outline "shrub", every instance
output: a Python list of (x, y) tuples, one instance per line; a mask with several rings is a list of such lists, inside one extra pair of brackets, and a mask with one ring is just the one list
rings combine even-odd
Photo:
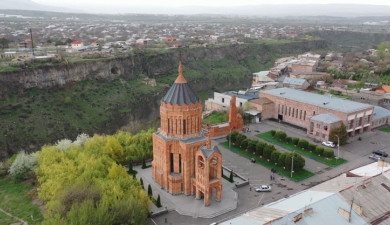
[(259, 156), (263, 155), (263, 151), (265, 147), (267, 144), (264, 142), (258, 141), (256, 145), (256, 154)]
[(274, 130), (269, 131), (271, 132), (271, 136), (274, 137), (276, 133), (276, 131)]
[(240, 147), (242, 148), (240, 149), (247, 150), (248, 146), (250, 140), (248, 139), (246, 139), (242, 141)]
[(234, 172), (230, 171), (229, 181), (232, 182), (233, 182), (233, 173)]
[(281, 154), (279, 151), (276, 150), (272, 152), (271, 155), (271, 161), (275, 163), (278, 163), (279, 158)]
[(299, 139), (298, 146), (299, 147), (302, 149), (307, 149), (309, 142), (303, 139), (301, 139), (300, 141)]
[(283, 142), (284, 142), (286, 137), (287, 137), (286, 133), (282, 131), (280, 131), (276, 132), (276, 135), (275, 135), (277, 139), (278, 139)]
[(78, 135), (76, 139), (73, 143), (75, 145), (80, 146), (84, 145), (85, 142), (88, 141), (89, 137), (87, 134), (83, 133), (82, 133)]
[(153, 195), (151, 186), (149, 183), (148, 188), (148, 196), (151, 197), (153, 196), (151, 195)]
[(144, 188), (144, 186), (142, 176), (140, 179), (140, 183), (142, 187), (143, 190)]
[(311, 143), (309, 143), (308, 146), (308, 150), (311, 151), (315, 151), (316, 147), (316, 145)]
[(256, 140), (249, 140), (247, 149), (248, 149), (250, 152), (255, 153), (256, 149), (256, 146), (258, 141)]
[(271, 157), (272, 152), (276, 150), (274, 146), (272, 145), (269, 145), (265, 146), (265, 147), (263, 151), (263, 154), (266, 159), (270, 159)]
[(9, 168), (7, 167), (6, 162), (0, 162), (0, 177), (7, 175), (8, 171)]
[(142, 159), (142, 167), (140, 168), (144, 169), (147, 168), (145, 160), (146, 159)]
[(158, 197), (156, 201), (156, 205), (158, 208), (162, 207), (159, 193), (158, 196)]
[(72, 141), (68, 139), (64, 139), (57, 141), (56, 146), (57, 147), (62, 151), (64, 152), (69, 149), (72, 145)]
[[(235, 143), (239, 134), (241, 134), (237, 131), (234, 131), (230, 133), (231, 141), (231, 143)], [(227, 137), (227, 138), (229, 142), (229, 137)]]
[(288, 152), (285, 152), (279, 155), (278, 164), (280, 167), (284, 167), (285, 166), (285, 162), (286, 158), (289, 154)]
[(324, 147), (320, 146), (317, 146), (315, 150), (315, 153), (319, 155), (322, 155), (324, 151)]
[(331, 149), (325, 149), (323, 153), (324, 156), (329, 158), (333, 158), (334, 156), (334, 151)]
[(248, 138), (246, 136), (242, 134), (238, 134), (236, 138), (235, 145), (240, 146), (241, 146), (242, 141), (243, 141)]
[(15, 179), (20, 180), (26, 179), (33, 173), (34, 169), (37, 165), (37, 160), (36, 153), (27, 154), (23, 151), (19, 153), (14, 161), (11, 165), (9, 169), (9, 172), (11, 176), (15, 177)]
[(293, 139), (292, 137), (292, 141), (293, 145), (297, 146), (300, 139), (296, 137), (294, 137)]
[(290, 137), (286, 137), (286, 143), (290, 144), (292, 142), (292, 138)]

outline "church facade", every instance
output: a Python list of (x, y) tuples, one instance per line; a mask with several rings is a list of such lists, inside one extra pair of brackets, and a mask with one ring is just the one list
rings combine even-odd
[(197, 199), (204, 198), (204, 204), (209, 205), (211, 196), (214, 189), (216, 194), (216, 200), (220, 202), (222, 195), (222, 156), (217, 146), (212, 147), (210, 137), (207, 131), (202, 128), (202, 102), (191, 89), (183, 75), (183, 68), (181, 60), (179, 66), (179, 75), (170, 89), (162, 100), (160, 108), (161, 126), (153, 136), (153, 151), (152, 174), (155, 182), (168, 192), (175, 195), (178, 194), (195, 195)]

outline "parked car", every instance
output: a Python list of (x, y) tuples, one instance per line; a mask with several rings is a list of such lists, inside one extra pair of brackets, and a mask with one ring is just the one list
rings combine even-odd
[(372, 154), (368, 157), (371, 159), (375, 160), (376, 161), (384, 159), (382, 158), (384, 157), (374, 154)]
[(329, 141), (324, 141), (326, 142), (322, 142), (322, 145), (329, 147), (333, 147), (331, 148), (335, 147), (335, 144), (333, 142)]
[(386, 152), (379, 150), (375, 151), (372, 152), (372, 153), (383, 157), (387, 157), (388, 155)]
[(257, 192), (270, 192), (271, 190), (271, 186), (267, 185), (262, 185), (255, 188), (256, 193)]
[(251, 157), (251, 162), (254, 163), (256, 163), (256, 159), (252, 158)]

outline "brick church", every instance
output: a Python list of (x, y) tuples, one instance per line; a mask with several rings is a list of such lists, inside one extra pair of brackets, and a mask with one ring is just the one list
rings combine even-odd
[(155, 182), (168, 192), (175, 195), (184, 193), (186, 195), (195, 195), (197, 200), (204, 198), (204, 203), (206, 206), (210, 204), (210, 198), (214, 189), (216, 194), (216, 200), (220, 202), (222, 195), (222, 155), (216, 145), (212, 147), (210, 138), (206, 130), (202, 129), (202, 103), (190, 87), (184, 77), (182, 63), (180, 60), (179, 69), (179, 74), (173, 85), (163, 98), (160, 106), (161, 126), (153, 136), (153, 153), (152, 174)]

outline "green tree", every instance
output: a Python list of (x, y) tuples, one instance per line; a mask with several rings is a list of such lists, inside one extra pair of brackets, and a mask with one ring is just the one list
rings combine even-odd
[(386, 42), (382, 42), (382, 43), (378, 45), (377, 51), (377, 55), (383, 60), (385, 56), (389, 54), (390, 52), (390, 42), (388, 41)]
[(256, 155), (260, 156), (263, 155), (263, 150), (264, 148), (267, 144), (264, 142), (258, 141), (256, 145)]
[(6, 38), (2, 37), (1, 39), (0, 37), (0, 46), (3, 51), (4, 49), (9, 47), (9, 45), (10, 41)]
[(334, 156), (334, 151), (331, 149), (325, 149), (323, 153), (324, 156), (329, 158), (333, 158)]
[(316, 147), (316, 145), (311, 143), (309, 143), (308, 146), (308, 151), (312, 151), (311, 152), (315, 151)]
[(294, 137), (293, 139), (292, 137), (292, 142), (294, 146), (297, 146), (300, 139), (296, 137)]
[(132, 161), (129, 161), (128, 168), (128, 172), (129, 174), (133, 173), (133, 166)]
[(324, 147), (320, 146), (317, 146), (315, 150), (315, 153), (318, 155), (322, 155), (324, 151)]
[(236, 145), (237, 146), (241, 146), (242, 141), (243, 141), (248, 138), (246, 136), (242, 134), (238, 134), (236, 138), (235, 146)]
[(276, 131), (274, 130), (269, 131), (271, 132), (271, 136), (274, 137), (276, 133)]
[(286, 137), (285, 141), (286, 139), (286, 143), (288, 143), (288, 144), (292, 143), (292, 138), (290, 137)]
[(256, 140), (249, 140), (247, 149), (251, 152), (254, 153), (256, 152), (256, 146), (258, 141)]
[(234, 172), (230, 171), (229, 181), (232, 182), (233, 182), (233, 173)]
[(280, 167), (284, 167), (285, 165), (286, 157), (290, 154), (287, 152), (285, 152), (279, 155), (278, 164)]
[[(231, 143), (236, 143), (237, 138), (240, 133), (238, 131), (234, 131), (230, 133), (231, 141), (230, 139)], [(228, 140), (229, 142), (229, 139)]]
[(302, 149), (307, 149), (309, 142), (307, 140), (301, 139), (300, 139), (298, 143), (298, 146)]
[(293, 153), (289, 153), (285, 160), (285, 164), (286, 170), (291, 170), (291, 169), (292, 157), (293, 159), (293, 170), (297, 172), (303, 169), (305, 165), (305, 161), (303, 157), (299, 154), (295, 152)]
[(266, 159), (270, 159), (271, 157), (272, 152), (276, 150), (274, 146), (272, 145), (269, 145), (265, 146), (265, 147), (263, 151), (263, 154)]
[(162, 207), (159, 193), (158, 196), (158, 197), (156, 201), (156, 205), (158, 208)]
[(283, 142), (284, 142), (286, 137), (287, 137), (286, 133), (282, 131), (280, 131), (276, 132), (276, 135), (275, 135), (277, 139), (278, 139)]
[(148, 196), (151, 198), (153, 194), (152, 191), (151, 185), (149, 183), (148, 188)]
[(142, 167), (140, 168), (144, 169), (147, 168), (145, 159), (142, 159)]
[(329, 137), (329, 140), (335, 143), (337, 143), (338, 139), (337, 136), (339, 137), (340, 141), (340, 145), (342, 145), (346, 144), (349, 138), (346, 128), (346, 127), (343, 122), (338, 128), (335, 128), (331, 129)]
[(241, 149), (246, 150), (247, 150), (248, 146), (250, 140), (248, 139), (244, 139), (241, 143), (240, 145)]
[(279, 151), (276, 150), (272, 152), (271, 157), (271, 161), (275, 163), (278, 163), (279, 158), (281, 154)]
[(142, 177), (140, 178), (140, 182), (142, 189), (144, 189), (144, 185)]

